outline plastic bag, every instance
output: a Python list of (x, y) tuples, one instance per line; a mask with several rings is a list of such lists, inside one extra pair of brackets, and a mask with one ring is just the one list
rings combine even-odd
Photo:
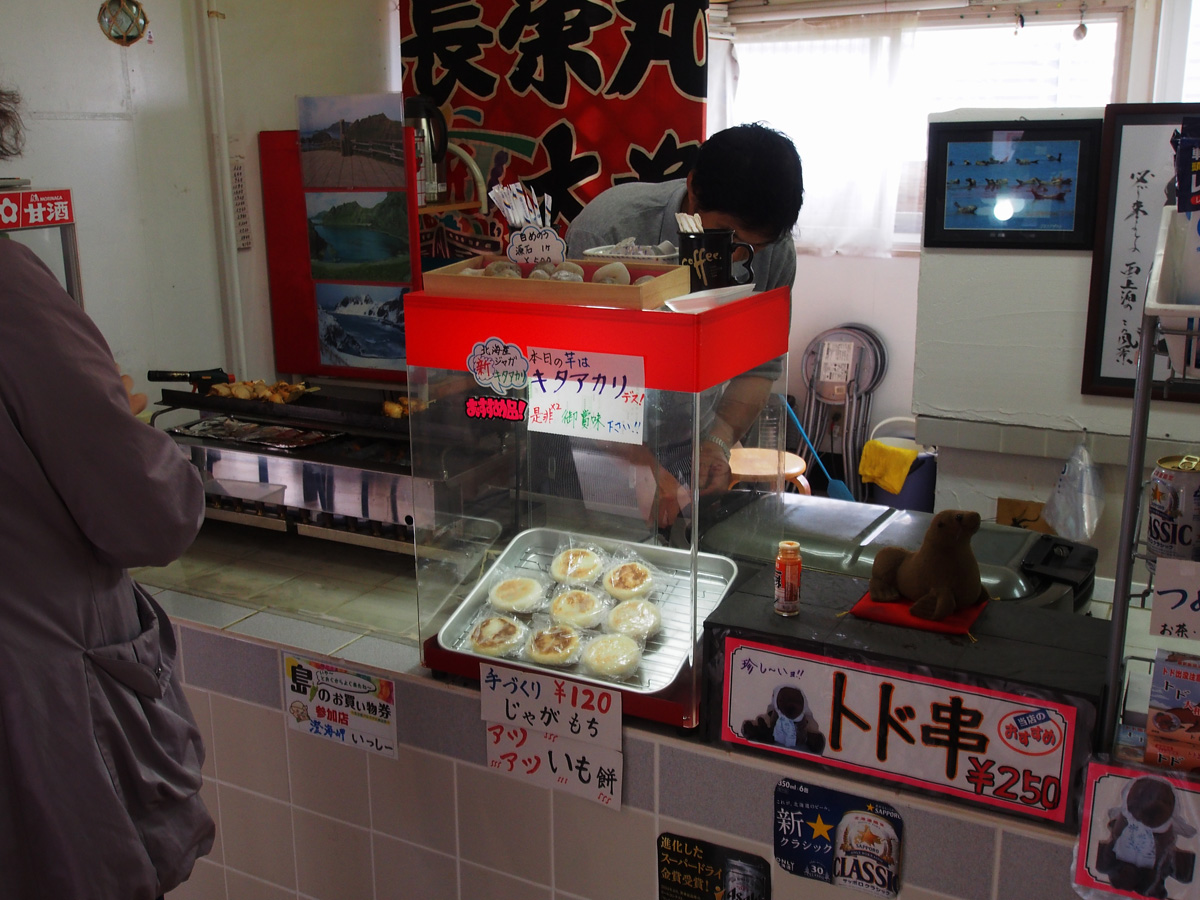
[(1083, 541), (1092, 537), (1103, 510), (1104, 496), (1099, 469), (1092, 461), (1082, 440), (1075, 448), (1061, 470), (1054, 490), (1043, 510), (1043, 519), (1055, 529), (1057, 534), (1070, 540)]

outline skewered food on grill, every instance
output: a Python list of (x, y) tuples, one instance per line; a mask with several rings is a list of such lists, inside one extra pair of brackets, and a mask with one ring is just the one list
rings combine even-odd
[(403, 418), (414, 412), (418, 412), (425, 408), (426, 404), (420, 400), (403, 396), (394, 401), (388, 400), (383, 401), (383, 415), (394, 418)]
[(269, 385), (262, 380), (212, 384), (206, 396), (222, 397), (247, 400), (257, 400), (276, 403), (289, 403), (303, 394), (308, 388), (302, 383), (293, 384), (282, 381)]

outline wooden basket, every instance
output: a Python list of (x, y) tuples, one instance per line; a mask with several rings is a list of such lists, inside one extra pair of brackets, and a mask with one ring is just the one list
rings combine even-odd
[[(429, 294), (474, 299), (493, 299), (520, 302), (635, 309), (653, 309), (661, 307), (670, 299), (690, 293), (690, 272), (686, 266), (628, 260), (618, 260), (628, 267), (632, 282), (645, 275), (655, 276), (653, 280), (639, 285), (594, 284), (589, 280), (597, 269), (616, 260), (574, 260), (584, 271), (584, 283), (492, 277), (462, 274), (464, 269), (481, 269), (494, 260), (506, 258), (497, 256), (479, 256), (426, 272), (423, 277), (425, 292)], [(519, 264), (524, 276), (534, 267), (530, 264)]]

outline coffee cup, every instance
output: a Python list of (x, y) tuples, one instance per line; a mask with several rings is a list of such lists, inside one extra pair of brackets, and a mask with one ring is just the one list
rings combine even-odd
[[(698, 291), (740, 284), (752, 283), (754, 279), (752, 268), (754, 249), (750, 244), (734, 240), (734, 232), (730, 229), (706, 229), (702, 232), (684, 232), (679, 235), (680, 243), (679, 257), (681, 263), (687, 265), (690, 271), (691, 291)], [(739, 281), (733, 274), (733, 258), (738, 248), (744, 248), (747, 254), (744, 261), (745, 277)]]

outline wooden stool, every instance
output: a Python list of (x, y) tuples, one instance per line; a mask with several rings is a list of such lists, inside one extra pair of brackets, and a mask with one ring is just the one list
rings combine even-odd
[(734, 447), (731, 452), (729, 464), (731, 471), (730, 488), (742, 481), (773, 481), (782, 469), (783, 478), (795, 486), (802, 494), (811, 495), (811, 489), (804, 475), (806, 468), (805, 462), (799, 455), (788, 452), (780, 452), (767, 448), (750, 448)]

